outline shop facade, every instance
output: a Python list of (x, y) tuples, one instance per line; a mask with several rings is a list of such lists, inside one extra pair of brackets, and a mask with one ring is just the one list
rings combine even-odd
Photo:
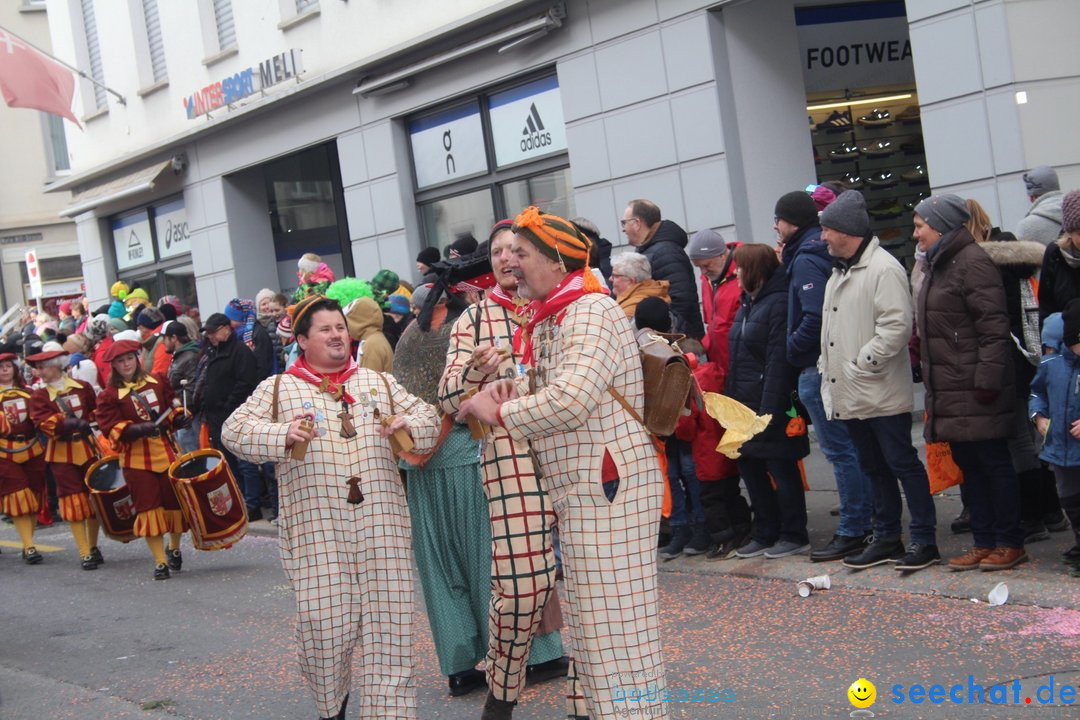
[[(206, 314), (236, 296), (251, 297), (262, 287), (292, 288), (299, 254), (317, 251), (336, 272), (368, 278), (385, 266), (415, 281), (414, 257), (425, 246), (443, 247), (466, 234), (483, 241), (492, 222), (534, 203), (551, 212), (592, 220), (615, 245), (625, 244), (617, 223), (627, 200), (647, 197), (689, 232), (711, 226), (733, 240), (774, 243), (773, 208), (779, 195), (823, 180), (842, 180), (866, 193), (876, 229), (897, 256), (910, 259), (910, 205), (926, 192), (950, 191), (978, 199), (1004, 228), (1016, 223), (1027, 207), (1020, 175), (1036, 163), (1056, 166), (1064, 187), (1080, 186), (1080, 149), (1061, 118), (1080, 108), (1074, 60), (1049, 69), (1031, 62), (1031, 13), (1056, 12), (1080, 20), (1076, 3), (1041, 1), (805, 3), (778, 0), (708, 3), (695, 0), (600, 2), (501, 3), (454, 27), (332, 71), (319, 67), (317, 48), (286, 37), (289, 47), (260, 47), (251, 57), (286, 57), (277, 78), (247, 96), (249, 77), (231, 67), (221, 70), (221, 92), (186, 93), (169, 107), (195, 125), (152, 146), (132, 149), (127, 160), (74, 169), (72, 205), (89, 295), (97, 303), (118, 277), (194, 299)], [(124, 257), (133, 226), (146, 233), (145, 250), (133, 266)], [(185, 228), (179, 246), (170, 244), (161, 217)], [(328, 23), (349, 7), (335, 3), (313, 22)], [(848, 115), (848, 126), (827, 125), (836, 112)]]

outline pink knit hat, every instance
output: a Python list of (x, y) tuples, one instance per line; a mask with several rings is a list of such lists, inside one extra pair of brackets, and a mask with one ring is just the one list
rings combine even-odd
[(1080, 190), (1072, 190), (1064, 195), (1062, 203), (1062, 210), (1063, 230), (1066, 232), (1073, 232), (1080, 231)]

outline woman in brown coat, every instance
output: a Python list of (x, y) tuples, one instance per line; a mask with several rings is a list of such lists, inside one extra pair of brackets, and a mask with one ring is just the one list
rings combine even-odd
[(951, 444), (953, 456), (964, 475), (975, 547), (948, 562), (953, 570), (995, 570), (1011, 568), (1027, 559), (1020, 527), (1019, 485), (1006, 440), (1011, 432), (1015, 399), (1012, 345), (1004, 288), (997, 268), (964, 225), (970, 214), (963, 200), (953, 194), (929, 197), (916, 206), (914, 239), (926, 254), (928, 268), (916, 300), (916, 318), (921, 340), (921, 362), (926, 394), (927, 419), (923, 433), (927, 441), (946, 441)]

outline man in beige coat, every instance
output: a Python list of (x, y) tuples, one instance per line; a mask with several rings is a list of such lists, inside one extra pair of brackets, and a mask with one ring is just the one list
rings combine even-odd
[[(913, 310), (906, 272), (899, 262), (871, 236), (864, 198), (858, 191), (846, 191), (821, 214), (822, 237), (836, 261), (826, 288), (822, 316), (821, 353), (818, 366), (822, 377), (822, 400), (829, 419), (844, 421), (854, 442), (862, 469), (876, 486), (872, 544), (844, 559), (844, 565), (858, 570), (892, 562), (897, 570), (914, 571), (941, 561), (936, 544), (936, 516), (926, 471), (911, 441), (913, 393), (908, 346), (912, 329)], [(911, 543), (906, 549), (901, 540), (901, 501), (899, 484), (903, 486), (911, 519)]]
[[(504, 428), (517, 442), (530, 443), (558, 519), (566, 585), (568, 629), (576, 671), (582, 683), (589, 719), (610, 720), (632, 714), (654, 718), (668, 718), (665, 673), (659, 636), (656, 541), (664, 484), (653, 442), (641, 422), (645, 394), (636, 340), (627, 316), (587, 269), (589, 246), (571, 223), (531, 207), (515, 218), (512, 269), (518, 280), (518, 294), (533, 300), (535, 309), (521, 336), (523, 362), (531, 367), (527, 389), (503, 379), (461, 404), (461, 414)], [(606, 498), (601, 482), (619, 487), (612, 500)]]

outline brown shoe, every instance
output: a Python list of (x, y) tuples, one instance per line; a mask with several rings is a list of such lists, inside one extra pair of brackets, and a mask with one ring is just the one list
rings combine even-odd
[(948, 560), (948, 568), (955, 571), (964, 571), (978, 569), (982, 560), (983, 560), (993, 553), (993, 548), (973, 547), (962, 555)]
[(1016, 548), (998, 547), (993, 550), (993, 552), (980, 562), (979, 566), (982, 571), (991, 571), (1009, 569), (1029, 559), (1028, 556), (1023, 548)]

